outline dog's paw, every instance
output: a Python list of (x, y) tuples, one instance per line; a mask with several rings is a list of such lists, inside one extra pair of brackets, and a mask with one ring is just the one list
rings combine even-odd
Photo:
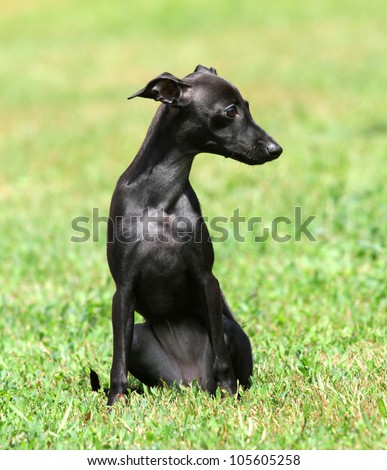
[(107, 406), (111, 407), (112, 406), (116, 403), (119, 402), (127, 402), (128, 398), (128, 397), (127, 393), (113, 393), (109, 391), (108, 398)]
[(223, 397), (231, 395), (235, 395), (237, 392), (237, 388), (236, 381), (234, 385), (234, 383), (229, 383), (219, 382), (217, 383), (217, 387), (220, 391), (221, 395), (221, 397)]
[(232, 372), (231, 374), (225, 377), (219, 378), (219, 376), (216, 382), (216, 384), (217, 388), (220, 389), (221, 393), (222, 396), (233, 395), (237, 394), (237, 381)]
[(216, 387), (220, 389), (223, 395), (235, 395), (237, 392), (237, 382), (235, 374), (233, 368), (229, 366), (226, 362), (222, 361), (215, 361), (214, 366), (214, 372)]

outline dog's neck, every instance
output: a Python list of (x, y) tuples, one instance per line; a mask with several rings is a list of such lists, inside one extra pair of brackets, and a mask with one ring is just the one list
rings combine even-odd
[(167, 211), (173, 207), (189, 185), (189, 175), (195, 153), (187, 150), (187, 145), (184, 138), (184, 130), (179, 119), (175, 119), (175, 114), (180, 111), (163, 105), (156, 112), (143, 143), (131, 165), (123, 175), (126, 184), (136, 186), (136, 191), (141, 192), (141, 201), (146, 205), (163, 208)]

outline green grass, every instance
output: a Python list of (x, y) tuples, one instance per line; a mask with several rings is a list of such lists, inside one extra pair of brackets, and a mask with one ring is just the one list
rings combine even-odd
[[(387, 80), (386, 2), (343, 1), (279, 1), (257, 6), (256, 2), (186, 1), (133, 2), (16, 0), (4, 3), (0, 20), (0, 159), (1, 236), (0, 241), (0, 447), (18, 449), (252, 449), (374, 449), (387, 447), (385, 254), (387, 125), (385, 91)], [(107, 386), (111, 357), (110, 301), (114, 289), (106, 262), (103, 229), (100, 242), (70, 243), (72, 218), (90, 214), (95, 206), (106, 216), (116, 180), (138, 149), (157, 104), (144, 100), (126, 102), (125, 97), (165, 70), (182, 77), (200, 63), (217, 68), (219, 73), (235, 83), (249, 100), (254, 117), (285, 147), (282, 158), (262, 167), (249, 167), (211, 155), (197, 156), (191, 178), (206, 216), (230, 216), (237, 206), (245, 216), (262, 216), (266, 225), (277, 215), (293, 217), (294, 206), (301, 206), (304, 215), (317, 215), (310, 227), (318, 241), (253, 243), (251, 233), (244, 244), (231, 239), (216, 246), (216, 274), (237, 317), (251, 338), (255, 361), (253, 387), (240, 398), (213, 398), (192, 388), (176, 391), (167, 389), (147, 390), (144, 396), (132, 395), (128, 404), (107, 411), (103, 394), (92, 394), (88, 381), (88, 366), (94, 366)]]

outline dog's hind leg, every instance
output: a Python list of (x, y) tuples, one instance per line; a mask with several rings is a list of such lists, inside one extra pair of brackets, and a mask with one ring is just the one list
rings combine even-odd
[[(163, 383), (170, 385), (187, 385), (195, 380), (202, 389), (214, 394), (216, 389), (216, 385), (213, 370), (214, 357), (208, 335), (204, 326), (200, 321), (194, 318), (189, 318), (182, 321), (172, 323), (165, 321), (154, 324), (143, 323), (135, 325), (132, 347), (129, 363), (129, 372), (146, 385), (153, 386)], [(235, 320), (223, 315), (223, 322), (225, 334), (225, 341), (231, 357), (232, 366), (239, 383), (245, 387), (249, 386), (252, 373), (252, 357), (249, 339)]]
[(183, 381), (183, 376), (176, 360), (165, 348), (160, 340), (153, 330), (152, 326), (146, 323), (134, 325), (134, 331), (131, 352), (129, 359), (128, 369), (131, 374), (147, 386), (153, 386), (158, 385), (164, 382), (169, 385), (177, 384)]
[(132, 347), (129, 363), (129, 372), (146, 385), (152, 386), (164, 383), (168, 385), (188, 385), (195, 380), (202, 389), (215, 393), (215, 383), (213, 375), (213, 354), (206, 330), (200, 320), (190, 317), (178, 322), (161, 321), (155, 324), (144, 323), (135, 325)]
[(251, 344), (248, 337), (244, 332), (240, 325), (234, 320), (223, 315), (223, 324), (225, 335), (225, 339), (231, 358), (232, 365), (237, 379), (240, 385), (245, 388), (249, 388), (251, 384), (251, 378), (253, 371), (253, 364)]

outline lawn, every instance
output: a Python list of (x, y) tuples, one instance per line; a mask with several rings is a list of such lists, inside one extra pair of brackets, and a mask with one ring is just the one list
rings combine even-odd
[[(387, 147), (386, 85), (387, 81), (387, 6), (386, 2), (283, 0), (261, 4), (251, 1), (179, 1), (137, 2), (25, 0), (3, 1), (0, 20), (0, 194), (1, 226), (0, 249), (0, 449), (387, 449), (387, 327), (385, 278)], [(102, 221), (94, 238), (82, 243), (73, 243), (72, 219), (79, 216), (92, 217), (93, 207), (106, 217), (115, 183), (140, 146), (157, 105), (149, 100), (125, 100), (163, 70), (183, 78), (199, 63), (217, 68), (219, 74), (236, 84), (249, 101), (253, 116), (284, 148), (283, 157), (262, 167), (250, 167), (212, 155), (198, 155), (190, 176), (206, 217), (231, 217), (237, 207), (244, 217), (262, 216), (263, 223), (253, 234), (242, 223), (243, 243), (232, 237), (215, 245), (215, 271), (235, 315), (251, 338), (255, 361), (252, 387), (239, 398), (213, 398), (193, 387), (180, 390), (150, 389), (108, 412), (104, 393), (92, 393), (87, 375), (90, 365), (99, 372), (104, 386), (108, 385), (112, 345), (110, 306), (114, 288), (105, 259), (105, 227)], [(263, 243), (253, 239), (278, 216), (288, 217), (292, 224), (279, 226), (292, 240), (280, 243), (271, 236)], [(296, 235), (295, 208), (300, 206), (303, 218), (315, 216), (308, 228), (316, 240)]]

